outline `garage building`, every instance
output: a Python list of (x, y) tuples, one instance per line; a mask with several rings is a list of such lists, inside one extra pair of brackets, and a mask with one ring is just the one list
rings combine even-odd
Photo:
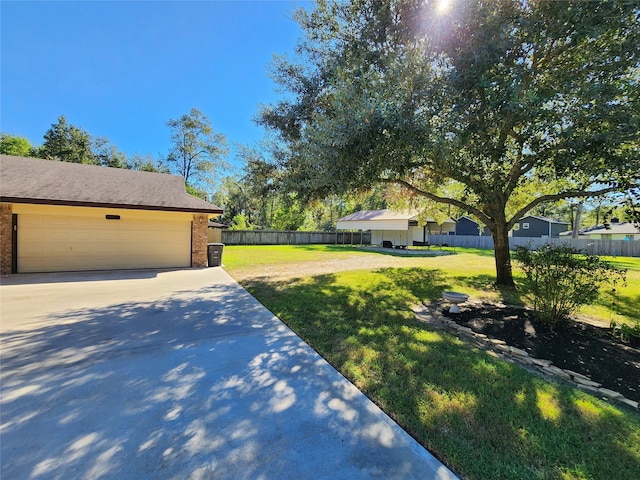
[(147, 268), (201, 267), (207, 266), (207, 228), (209, 217), (222, 214), (222, 209), (188, 194), (181, 176), (11, 156), (0, 155), (1, 249), (1, 274), (20, 273)]

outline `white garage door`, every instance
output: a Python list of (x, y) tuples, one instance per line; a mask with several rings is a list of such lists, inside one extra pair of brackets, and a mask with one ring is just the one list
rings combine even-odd
[(191, 247), (191, 223), (187, 221), (153, 221), (118, 219), (107, 220), (105, 216), (95, 217), (71, 217), (18, 214), (18, 273), (142, 268), (190, 267)]

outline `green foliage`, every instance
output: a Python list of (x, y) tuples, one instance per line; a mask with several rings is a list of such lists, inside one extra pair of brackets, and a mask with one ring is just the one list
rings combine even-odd
[[(259, 121), (279, 134), (281, 144), (276, 144), (288, 187), (302, 198), (344, 194), (382, 182), (395, 182), (407, 188), (413, 198), (421, 197), (456, 207), (490, 227), (495, 242), (497, 283), (513, 286), (507, 232), (523, 215), (540, 204), (576, 197), (594, 197), (607, 192), (638, 187), (640, 164), (638, 133), (640, 122), (638, 58), (640, 54), (637, 2), (539, 2), (514, 0), (453, 2), (447, 14), (437, 11), (433, 1), (362, 2), (319, 1), (313, 10), (299, 10), (295, 17), (303, 31), (295, 59), (277, 58), (273, 76), (288, 95), (280, 102), (261, 110)], [(447, 192), (440, 188), (449, 181), (461, 184)]]
[(28, 157), (32, 155), (33, 148), (27, 138), (3, 133), (0, 133), (0, 154)]
[(134, 154), (127, 161), (128, 168), (135, 170), (159, 173), (170, 173), (169, 169), (162, 161), (154, 159), (153, 157), (149, 155), (145, 156)]
[(285, 196), (281, 197), (277, 207), (273, 213), (273, 218), (271, 228), (275, 230), (298, 230), (303, 226), (305, 219), (305, 213), (299, 201), (293, 196)]
[(125, 154), (117, 149), (117, 147), (110, 142), (106, 137), (97, 137), (92, 140), (92, 150), (96, 163), (102, 166), (114, 168), (130, 168)]
[[(144, 155), (135, 154), (129, 157), (118, 149), (110, 140), (104, 137), (93, 137), (86, 131), (68, 122), (65, 116), (61, 115), (56, 122), (44, 133), (44, 143), (38, 147), (33, 147), (26, 138), (2, 133), (0, 137), (0, 153), (10, 155), (42, 158), (77, 163), (92, 164), (115, 168), (121, 168), (160, 173), (171, 173), (169, 167), (159, 159), (155, 159), (150, 155)], [(194, 188), (190, 191), (197, 196), (205, 199), (206, 195), (201, 189)]]
[(234, 177), (228, 176), (221, 181), (218, 189), (213, 196), (213, 203), (224, 208), (225, 218), (232, 219), (239, 213), (245, 214), (249, 224), (258, 229), (285, 230), (327, 231), (335, 230), (336, 219), (360, 209), (378, 209), (386, 207), (383, 188), (378, 188), (340, 196), (332, 195), (325, 199), (306, 202), (283, 187), (277, 162), (267, 157), (264, 150), (240, 145), (236, 157), (243, 165), (242, 172)]
[(204, 191), (200, 189), (187, 184), (185, 187), (187, 193), (197, 198), (203, 199), (203, 200), (207, 201), (208, 197), (208, 194)]
[(74, 163), (93, 164), (99, 164), (92, 150), (92, 143), (91, 138), (88, 132), (68, 123), (64, 115), (61, 115), (58, 119), (44, 135), (44, 144), (39, 148), (39, 153), (44, 158)]
[(594, 255), (586, 254), (567, 245), (554, 246), (545, 245), (534, 251), (524, 247), (517, 247), (514, 256), (525, 274), (524, 291), (531, 296), (534, 309), (542, 320), (551, 327), (561, 326), (569, 320), (578, 310), (580, 306), (590, 304), (598, 298), (601, 286), (609, 284), (615, 285), (619, 281), (625, 282), (626, 270), (617, 269), (608, 262)]
[(171, 132), (171, 139), (172, 145), (166, 160), (172, 168), (175, 173), (184, 177), (186, 183), (202, 188), (206, 185), (207, 180), (213, 180), (212, 176), (215, 172), (216, 168), (224, 166), (224, 159), (228, 153), (228, 149), (226, 145), (226, 137), (222, 134), (214, 132), (209, 118), (196, 108), (192, 108), (189, 113), (184, 115), (177, 119), (170, 119), (166, 123)]
[(234, 216), (231, 224), (229, 228), (231, 230), (247, 230), (251, 228), (246, 215), (241, 213)]
[(106, 137), (93, 137), (86, 131), (67, 122), (65, 116), (61, 115), (55, 123), (44, 133), (44, 143), (36, 149), (31, 150), (33, 155), (43, 158), (68, 162), (98, 165), (116, 168), (130, 168), (125, 154), (121, 152)]
[(617, 322), (616, 320), (612, 320), (610, 323), (611, 330), (613, 335), (618, 338), (625, 342), (629, 343), (633, 341), (636, 344), (640, 344), (640, 321), (636, 321), (633, 326), (623, 322)]

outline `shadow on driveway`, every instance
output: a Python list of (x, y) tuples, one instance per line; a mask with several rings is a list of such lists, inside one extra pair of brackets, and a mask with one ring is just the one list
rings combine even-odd
[(455, 478), (448, 471), (285, 326), (219, 268), (197, 273), (204, 280), (200, 288), (176, 291), (145, 301), (121, 301), (102, 306), (57, 311), (34, 323), (18, 323), (1, 334), (1, 478), (265, 478)]

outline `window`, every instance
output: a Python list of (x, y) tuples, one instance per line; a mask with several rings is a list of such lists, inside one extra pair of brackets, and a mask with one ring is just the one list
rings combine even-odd
[(525, 229), (529, 229), (529, 223), (523, 222), (522, 224), (522, 228)]

